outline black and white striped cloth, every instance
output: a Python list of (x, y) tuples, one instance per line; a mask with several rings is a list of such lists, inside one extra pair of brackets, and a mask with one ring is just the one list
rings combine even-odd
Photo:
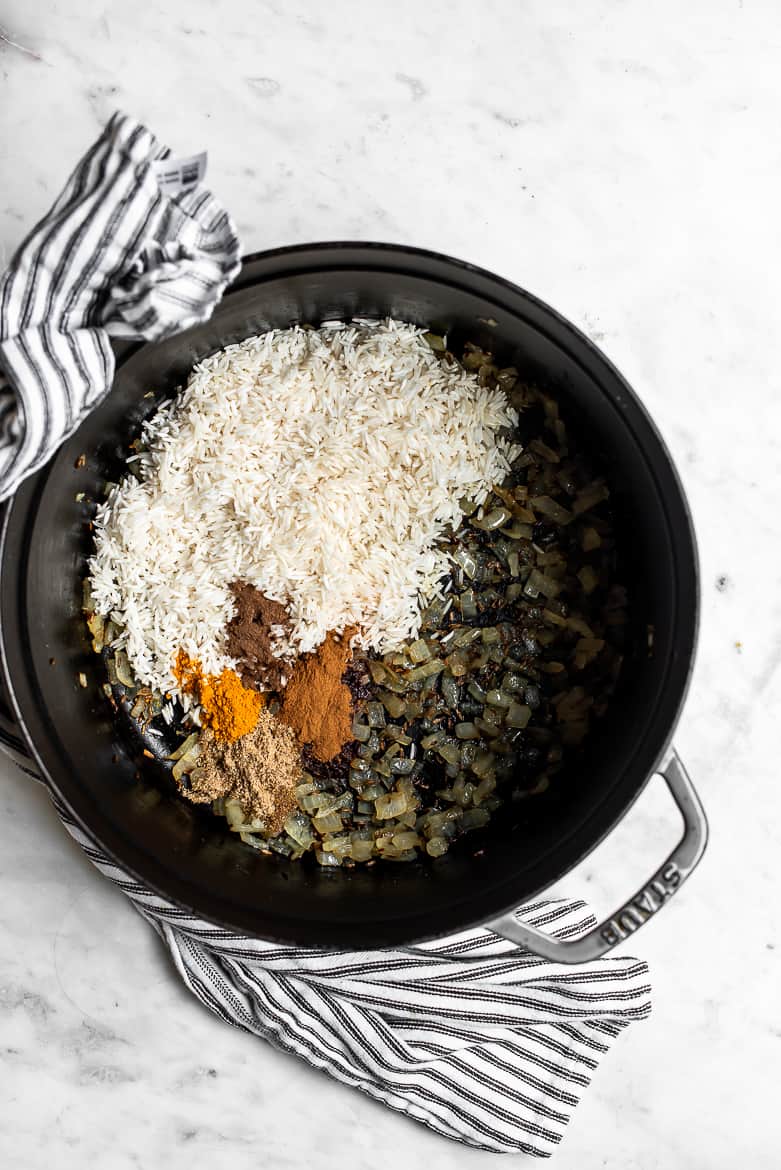
[(75, 169), (60, 197), (15, 253), (0, 284), (0, 362), (6, 381), (0, 389), (0, 499), (7, 498), (25, 477), (40, 467), (111, 387), (115, 365), (109, 337), (155, 340), (208, 319), (228, 284), (240, 271), (240, 244), (228, 213), (201, 184), (205, 155), (177, 162), (145, 126), (118, 112)]
[[(481, 928), (409, 950), (351, 953), (289, 947), (235, 935), (196, 918), (152, 893), (116, 866), (75, 823), (62, 803), (52, 798), (64, 826), (102, 874), (118, 885), (162, 938), (184, 983), (205, 1006), (233, 1025), (253, 1033), (450, 1138), (487, 1151), (545, 1156), (553, 1151), (580, 1096), (610, 1044), (629, 1022), (645, 1018), (651, 1009), (646, 963), (627, 957), (609, 957), (574, 968), (542, 960)], [(165, 153), (146, 129), (117, 116), (73, 176), (63, 196), (22, 247), (0, 287), (0, 358), (16, 396), (3, 402), (3, 432), (10, 437), (0, 464), (7, 491), (43, 462), (108, 388), (113, 367), (106, 333), (155, 337), (207, 317), (238, 264), (238, 244), (227, 216), (204, 191), (161, 197), (149, 165)], [(595, 924), (583, 902), (539, 901), (518, 911), (519, 918), (563, 938), (575, 937)], [(0, 747), (31, 777), (40, 777), (0, 695)], [(177, 182), (175, 164), (163, 177), (163, 185)]]

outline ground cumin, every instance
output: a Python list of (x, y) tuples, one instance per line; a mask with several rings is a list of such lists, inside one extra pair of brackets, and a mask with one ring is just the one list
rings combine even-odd
[(247, 582), (237, 581), (230, 585), (235, 605), (235, 614), (226, 627), (228, 655), (236, 662), (243, 681), (249, 687), (264, 690), (281, 690), (290, 667), (275, 654), (280, 636), (289, 631), (291, 623), (285, 606), (268, 598)]
[(317, 760), (328, 761), (338, 754), (346, 743), (352, 739), (352, 694), (343, 679), (350, 655), (350, 640), (358, 630), (350, 627), (340, 636), (330, 631), (316, 652), (302, 657), (295, 663), (283, 697), (280, 718), (295, 731), (301, 744), (308, 746)]
[(235, 671), (225, 668), (219, 676), (204, 673), (198, 660), (192, 658), (180, 648), (174, 667), (174, 674), (182, 692), (194, 696), (201, 706), (203, 724), (212, 731), (217, 739), (230, 743), (249, 733), (256, 726), (263, 701), (262, 695), (245, 687)]
[(273, 836), (281, 832), (287, 818), (296, 808), (296, 787), (301, 781), (302, 772), (299, 748), (293, 730), (279, 721), (266, 709), (262, 709), (253, 730), (231, 744), (219, 740), (211, 729), (204, 731), (200, 738), (200, 754), (197, 766), (189, 776), (190, 786), (182, 794), (195, 803), (209, 803), (219, 797), (238, 800), (247, 821), (261, 821), (266, 835)]

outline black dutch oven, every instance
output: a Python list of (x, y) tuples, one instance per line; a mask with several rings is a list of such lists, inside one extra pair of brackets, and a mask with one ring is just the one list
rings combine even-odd
[[(23, 484), (6, 512), (2, 550), (0, 621), (6, 685), (17, 726), (48, 782), (87, 831), (120, 866), (169, 899), (212, 923), (253, 936), (305, 945), (356, 948), (403, 946), (482, 923), (549, 958), (576, 963), (604, 953), (644, 923), (676, 891), (702, 855), (708, 830), (699, 800), (670, 742), (691, 673), (697, 628), (698, 586), (695, 544), (689, 511), (670, 456), (652, 422), (630, 387), (599, 350), (559, 314), (523, 290), (467, 263), (412, 248), (362, 243), (333, 243), (280, 249), (246, 258), (240, 277), (208, 323), (160, 343), (121, 347), (113, 390), (44, 468)], [(578, 761), (541, 797), (500, 808), (489, 826), (437, 861), (324, 870), (258, 854), (231, 835), (222, 821), (178, 798), (162, 764), (143, 757), (141, 741), (119, 723), (99, 685), (105, 680), (101, 660), (93, 654), (80, 610), (82, 579), (90, 549), (89, 506), (76, 495), (99, 496), (105, 480), (119, 477), (128, 442), (155, 405), (147, 391), (172, 392), (198, 360), (227, 344), (264, 330), (304, 323), (390, 316), (448, 334), (454, 349), (468, 339), (493, 350), (501, 364), (514, 364), (553, 389), (585, 431), (610, 483), (624, 550), (623, 574), (630, 594), (630, 646), (612, 707), (592, 732)], [(560, 942), (516, 923), (509, 912), (559, 880), (619, 822), (656, 770), (662, 773), (683, 816), (684, 836), (644, 887), (607, 920), (578, 941)]]

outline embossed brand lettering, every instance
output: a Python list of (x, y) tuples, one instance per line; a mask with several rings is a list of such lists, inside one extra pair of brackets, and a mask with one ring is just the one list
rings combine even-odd
[(625, 932), (629, 933), (633, 933), (645, 920), (633, 906), (627, 906), (622, 911), (618, 919), (620, 925)]
[(639, 911), (644, 912), (646, 916), (650, 916), (658, 907), (658, 903), (655, 903), (652, 894), (651, 887), (647, 887), (644, 891), (633, 900), (633, 904)]
[(669, 862), (631, 901), (624, 905), (614, 917), (601, 928), (601, 937), (611, 947), (626, 938), (647, 921), (674, 892), (680, 883), (682, 874), (674, 862)]

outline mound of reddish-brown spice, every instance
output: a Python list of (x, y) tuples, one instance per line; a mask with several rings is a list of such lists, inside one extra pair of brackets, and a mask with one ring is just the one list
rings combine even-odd
[(316, 652), (300, 657), (293, 667), (283, 698), (280, 716), (296, 733), (301, 744), (310, 746), (311, 753), (320, 761), (332, 760), (352, 737), (352, 695), (343, 678), (350, 656), (350, 641), (357, 631), (354, 627), (345, 630), (341, 636), (330, 631)]

